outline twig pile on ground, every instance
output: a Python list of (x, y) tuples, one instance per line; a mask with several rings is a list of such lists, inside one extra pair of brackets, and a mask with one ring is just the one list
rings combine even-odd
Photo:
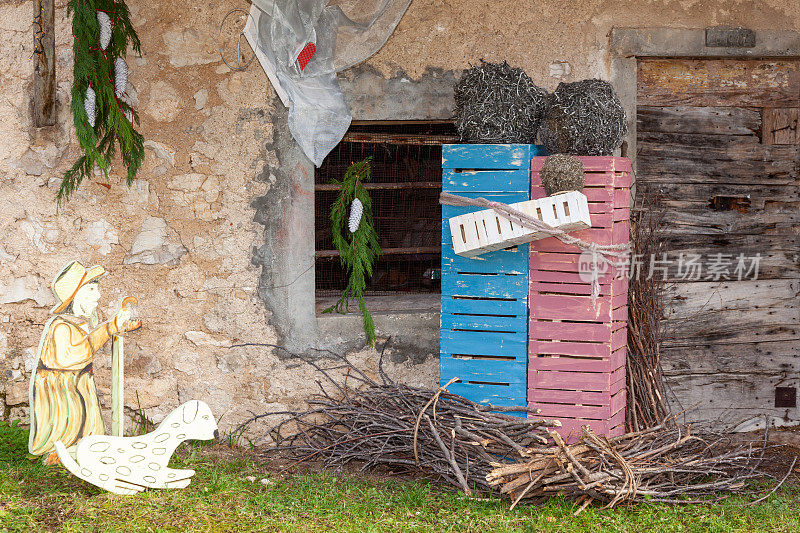
[[(393, 382), (379, 364), (380, 383), (372, 380), (343, 357), (340, 358), (349, 373), (340, 384), (331, 375), (333, 369), (341, 371), (343, 367), (323, 368), (313, 361), (309, 361), (331, 387), (319, 387), (323, 391), (309, 401), (310, 409), (304, 412), (270, 413), (256, 417), (289, 414), (288, 418), (272, 428), (269, 433), (277, 448), (291, 455), (298, 463), (310, 459), (321, 460), (326, 467), (338, 469), (350, 463), (361, 464), (362, 472), (382, 465), (400, 471), (421, 472), (460, 488), (469, 494), (474, 490), (489, 490), (486, 478), (493, 465), (512, 462), (531, 455), (548, 443), (548, 429), (561, 424), (557, 422), (509, 415), (505, 413), (536, 413), (523, 407), (507, 408), (481, 405), (446, 391), (444, 387), (436, 390), (413, 387)], [(292, 434), (282, 434), (289, 427)]]
[(609, 439), (595, 434), (587, 427), (583, 427), (583, 435), (577, 443), (568, 446), (557, 434), (552, 435), (557, 445), (549, 450), (538, 452), (514, 465), (497, 465), (487, 477), (489, 484), (513, 499), (515, 504), (523, 499), (544, 500), (555, 495), (561, 495), (583, 504), (581, 510), (594, 501), (604, 503), (610, 508), (620, 503), (642, 501), (673, 503), (693, 503), (723, 491), (745, 492), (747, 480), (765, 475), (757, 469), (764, 455), (765, 445), (741, 444), (734, 446), (726, 436), (706, 434), (695, 436), (687, 428), (672, 424), (659, 426)]
[(598, 78), (569, 83), (560, 83), (550, 98), (544, 118), (541, 125), (541, 141), (550, 153), (562, 153), (587, 156), (599, 156), (612, 155), (613, 151), (620, 146), (627, 129), (624, 109), (611, 84)]
[(488, 63), (482, 60), (480, 65), (467, 69), (455, 87), (455, 124), (462, 141), (468, 143), (535, 143), (540, 124), (546, 105), (547, 94), (545, 90), (535, 85), (529, 76), (521, 69), (512, 67), (505, 62), (501, 64)]

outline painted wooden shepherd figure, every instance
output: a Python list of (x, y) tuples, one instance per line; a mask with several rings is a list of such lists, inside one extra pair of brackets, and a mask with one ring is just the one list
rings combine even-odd
[(132, 320), (131, 311), (123, 308), (113, 319), (98, 325), (97, 307), (100, 296), (99, 280), (107, 271), (101, 266), (84, 267), (79, 261), (72, 261), (61, 270), (50, 287), (58, 303), (51, 311), (55, 316), (46, 323), (38, 348), (36, 364), (30, 381), (29, 397), (31, 412), (31, 426), (28, 451), (34, 455), (44, 455), (47, 465), (59, 462), (53, 445), (60, 440), (68, 449), (85, 436), (106, 434), (92, 369), (93, 356), (113, 335), (137, 329), (140, 325), (139, 320)]

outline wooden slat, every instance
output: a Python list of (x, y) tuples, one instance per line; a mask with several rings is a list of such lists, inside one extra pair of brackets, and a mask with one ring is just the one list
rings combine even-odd
[[(508, 386), (476, 384), (463, 383), (454, 383), (447, 388), (452, 393), (466, 397), (478, 403), (485, 404), (491, 404), (500, 407), (507, 407), (520, 406), (520, 403), (525, 403), (526, 392), (523, 384), (512, 384)], [(447, 384), (445, 380), (442, 385)]]
[(513, 317), (524, 317), (527, 321), (527, 299), (521, 300), (501, 300), (481, 298), (469, 299), (461, 299), (446, 295), (443, 295), (441, 301), (441, 315), (448, 314), (483, 315)]
[(513, 361), (478, 359), (464, 359), (451, 357), (447, 354), (442, 354), (440, 361), (440, 375), (447, 378), (458, 377), (462, 382), (477, 381), (527, 385), (526, 366), (524, 359), (520, 361)]
[(761, 129), (761, 113), (755, 109), (735, 107), (660, 106), (650, 106), (642, 105), (637, 108), (637, 135), (646, 132), (676, 133), (735, 136), (753, 136), (757, 138), (758, 133)]
[(487, 355), (523, 357), (527, 350), (527, 338), (525, 332), (517, 333), (462, 331), (442, 330), (440, 341), (440, 352), (450, 354)]
[[(491, 252), (470, 258), (466, 258), (455, 254), (451, 244), (442, 244), (442, 268), (456, 272), (525, 274), (527, 270), (528, 258), (528, 244), (514, 247), (510, 249)], [(447, 232), (451, 232), (448, 227)]]
[(477, 193), (502, 191), (502, 195), (517, 192), (524, 193), (528, 200), (529, 178), (530, 174), (527, 169), (501, 170), (488, 170), (472, 169), (459, 172), (451, 169), (442, 169), (442, 186), (445, 191), (460, 194), (464, 192)]
[[(444, 144), (442, 148), (442, 169), (529, 169), (531, 157), (537, 155), (543, 151), (543, 147), (525, 144), (483, 144), (479, 145), (457, 144)], [(503, 189), (495, 188), (496, 192)]]
[(495, 275), (483, 275), (477, 274), (471, 275), (453, 273), (442, 277), (441, 284), (442, 295), (455, 296), (463, 296), (483, 298), (507, 298), (526, 299), (528, 290), (528, 275), (507, 275), (503, 274)]
[(580, 405), (601, 405), (610, 406), (619, 394), (624, 394), (624, 391), (606, 391), (602, 392), (594, 391), (583, 391), (552, 389), (537, 389), (532, 387), (528, 389), (527, 396), (530, 402), (538, 402), (572, 403)]
[(511, 317), (507, 316), (492, 316), (442, 313), (441, 318), (441, 326), (442, 330), (470, 330), (481, 331), (527, 332), (527, 321), (526, 317), (522, 316)]
[(800, 63), (793, 60), (765, 60), (751, 59), (741, 60), (731, 59), (719, 60), (697, 59), (648, 59), (639, 61), (638, 80), (638, 105), (657, 106), (724, 106), (747, 107), (792, 107), (800, 105)]

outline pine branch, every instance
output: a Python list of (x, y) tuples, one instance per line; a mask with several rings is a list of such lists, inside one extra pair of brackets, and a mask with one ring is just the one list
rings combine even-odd
[[(132, 184), (144, 158), (144, 137), (133, 128), (139, 121), (138, 115), (129, 104), (116, 96), (114, 84), (114, 63), (117, 58), (125, 55), (129, 46), (141, 56), (141, 43), (130, 21), (130, 14), (124, 0), (70, 0), (67, 12), (73, 16), (74, 81), (71, 93), (71, 109), (79, 146), (83, 153), (66, 173), (56, 197), (58, 202), (68, 199), (86, 177), (98, 169), (107, 180), (111, 160), (119, 153), (121, 160), (127, 171), (127, 185)], [(112, 30), (110, 43), (104, 51), (100, 46), (99, 39), (100, 30), (97, 15), (98, 11), (104, 11), (112, 20)], [(91, 125), (84, 104), (86, 92), (90, 86), (95, 92), (97, 109), (94, 126)]]
[[(372, 276), (374, 262), (381, 252), (373, 220), (371, 198), (362, 183), (371, 179), (371, 157), (351, 165), (348, 169), (342, 181), (332, 180), (342, 188), (337, 198), (331, 207), (332, 235), (334, 245), (339, 252), (341, 265), (349, 274), (348, 282), (339, 300), (324, 312), (345, 313), (349, 308), (350, 298), (356, 299), (363, 318), (363, 324), (368, 344), (373, 347), (375, 339), (374, 322), (364, 299), (367, 278)], [(349, 211), (355, 198), (359, 199), (363, 207), (363, 213), (358, 229), (347, 238), (349, 218)]]

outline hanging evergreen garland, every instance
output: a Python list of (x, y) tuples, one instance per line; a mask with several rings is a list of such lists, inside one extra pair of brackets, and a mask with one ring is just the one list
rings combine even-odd
[(141, 54), (139, 39), (130, 22), (129, 10), (123, 0), (70, 0), (67, 11), (73, 15), (72, 29), (74, 37), (74, 79), (71, 95), (71, 109), (79, 145), (83, 154), (65, 174), (57, 196), (58, 202), (68, 199), (86, 177), (91, 175), (95, 168), (99, 169), (107, 179), (110, 162), (118, 148), (123, 163), (127, 169), (127, 184), (132, 183), (144, 157), (143, 136), (134, 129), (134, 122), (138, 123), (138, 115), (129, 103), (122, 98), (127, 82), (127, 66), (122, 59), (130, 45), (136, 53)]
[[(333, 244), (339, 252), (341, 265), (349, 274), (347, 286), (337, 303), (323, 312), (345, 313), (349, 308), (350, 298), (356, 298), (363, 317), (363, 322), (368, 344), (373, 347), (375, 339), (374, 322), (366, 306), (364, 295), (367, 278), (372, 276), (374, 263), (381, 252), (373, 221), (371, 199), (363, 183), (371, 179), (370, 157), (360, 162), (354, 163), (348, 168), (342, 181), (332, 180), (342, 188), (337, 198), (331, 207), (331, 215)], [(350, 231), (349, 239), (345, 235), (346, 230)]]

